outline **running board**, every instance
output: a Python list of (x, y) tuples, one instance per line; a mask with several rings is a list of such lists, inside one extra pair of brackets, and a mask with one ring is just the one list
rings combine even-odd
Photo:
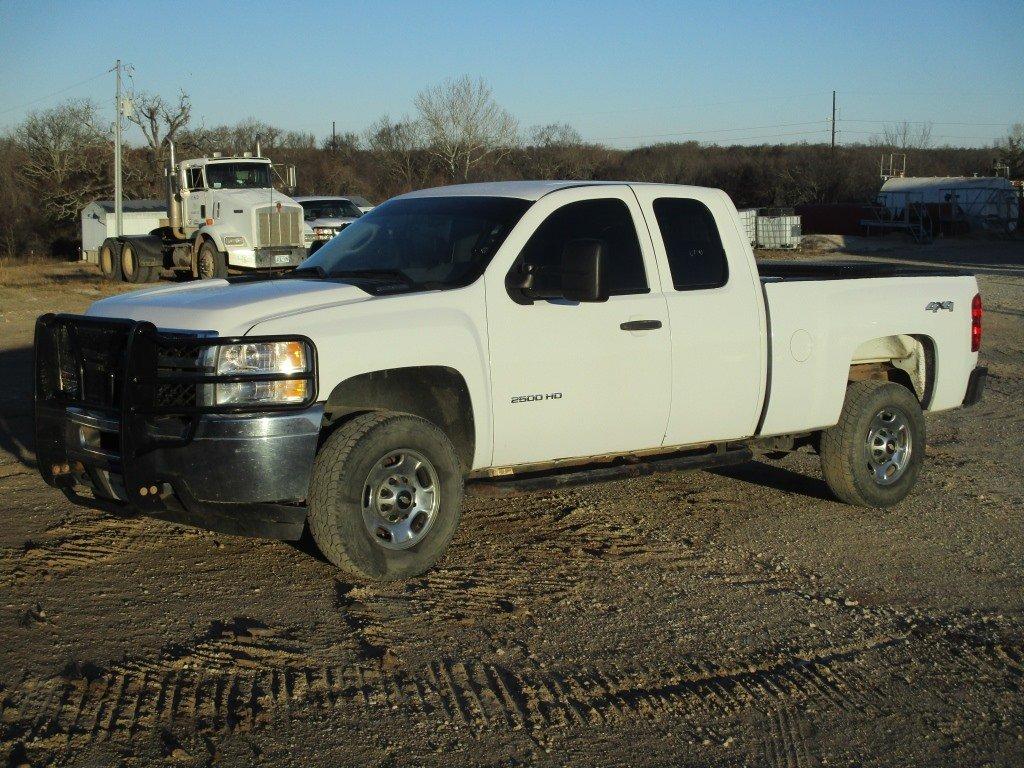
[(520, 476), (510, 476), (473, 479), (467, 484), (467, 488), (480, 493), (494, 495), (564, 488), (592, 484), (648, 475), (661, 472), (705, 469), (746, 463), (754, 457), (749, 448), (743, 447), (719, 452), (680, 455), (608, 466), (576, 468), (564, 468), (542, 472), (524, 473)]

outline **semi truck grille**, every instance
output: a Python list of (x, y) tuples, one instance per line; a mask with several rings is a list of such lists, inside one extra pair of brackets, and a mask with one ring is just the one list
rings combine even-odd
[(257, 233), (258, 237), (257, 246), (292, 246), (299, 247), (303, 245), (302, 214), (301, 208), (268, 206), (257, 210)]

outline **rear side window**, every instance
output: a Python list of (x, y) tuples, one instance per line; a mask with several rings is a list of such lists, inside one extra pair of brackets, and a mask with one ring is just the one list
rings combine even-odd
[(665, 247), (675, 290), (692, 290), (714, 288), (724, 286), (728, 279), (728, 268), (726, 256), (714, 217), (706, 205), (697, 200), (676, 198), (661, 198), (654, 201), (653, 208)]
[(565, 243), (575, 239), (601, 239), (607, 244), (606, 281), (608, 295), (645, 293), (649, 291), (644, 269), (643, 259), (633, 220), (627, 205), (621, 200), (613, 198), (581, 201), (568, 204), (554, 211), (540, 226), (527, 243), (522, 253), (522, 262), (534, 267), (534, 293), (543, 296), (558, 296), (561, 292), (561, 260)]

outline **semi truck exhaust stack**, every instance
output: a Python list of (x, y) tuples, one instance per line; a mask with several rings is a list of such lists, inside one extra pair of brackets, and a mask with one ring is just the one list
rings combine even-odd
[(169, 142), (169, 157), (166, 172), (166, 187), (168, 218), (168, 224), (175, 238), (182, 240), (187, 239), (183, 228), (182, 211), (182, 190), (180, 189), (181, 181), (177, 174), (175, 150), (173, 142)]

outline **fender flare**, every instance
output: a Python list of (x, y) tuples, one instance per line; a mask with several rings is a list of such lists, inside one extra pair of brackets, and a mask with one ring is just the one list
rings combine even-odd
[(473, 467), (476, 445), (476, 436), (473, 406), (467, 382), (460, 372), (447, 366), (414, 366), (379, 370), (356, 375), (340, 382), (332, 389), (325, 403), (325, 418), (328, 428), (332, 429), (358, 414), (380, 410), (386, 410), (414, 415), (432, 423), (444, 432), (452, 443), (467, 473)]

